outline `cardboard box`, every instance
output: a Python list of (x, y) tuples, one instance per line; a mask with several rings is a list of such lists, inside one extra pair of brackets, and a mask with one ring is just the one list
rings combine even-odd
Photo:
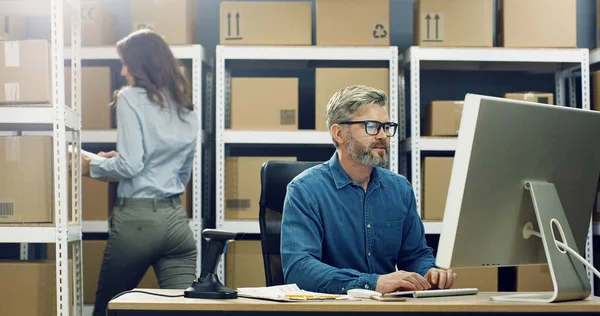
[(0, 138), (0, 174), (2, 178), (0, 185), (0, 223), (52, 223), (54, 214), (53, 175), (52, 161), (53, 153), (53, 144), (52, 137), (46, 136), (9, 136)]
[(197, 22), (198, 4), (200, 0), (131, 0), (131, 15), (132, 31), (143, 29), (151, 29), (163, 36), (166, 42), (171, 45), (184, 44), (193, 44), (198, 42), (197, 35)]
[(590, 106), (591, 109), (598, 111), (600, 111), (600, 71), (596, 71), (592, 73), (592, 79), (591, 83), (592, 89), (592, 103)]
[(498, 292), (498, 268), (494, 267), (478, 267), (476, 268), (452, 268), (453, 272), (457, 273), (453, 288), (477, 288), (481, 292)]
[(108, 204), (110, 200), (109, 195), (109, 184), (106, 182), (100, 181), (86, 177), (82, 177), (82, 216), (83, 220), (108, 220), (109, 216), (108, 215), (112, 205)]
[(596, 0), (596, 47), (599, 48), (600, 48), (600, 0)]
[(298, 130), (298, 116), (299, 82), (298, 78), (238, 78), (231, 79), (231, 107), (230, 111), (231, 115), (229, 128), (239, 130)]
[(341, 89), (351, 85), (360, 84), (384, 91), (388, 97), (389, 103), (389, 72), (388, 68), (316, 68), (315, 90), (315, 130), (327, 131), (326, 120), (326, 112), (329, 101), (334, 94)]
[[(99, 221), (107, 221), (112, 210), (112, 206), (116, 197), (116, 192), (111, 192), (110, 183), (86, 177), (82, 177), (81, 188), (81, 196), (80, 219), (84, 220)], [(68, 190), (68, 215), (70, 222), (72, 219), (72, 181), (73, 179), (70, 174), (67, 180)]]
[[(116, 21), (114, 17), (105, 7), (101, 1), (87, 0), (81, 1), (81, 46), (92, 46), (115, 45), (117, 41)], [(65, 15), (64, 26), (64, 41), (66, 46), (71, 46), (71, 22), (70, 15)]]
[(24, 39), (26, 35), (26, 18), (17, 16), (8, 16), (0, 15), (0, 40), (13, 40)]
[(547, 104), (554, 104), (554, 98), (552, 93), (534, 92), (517, 92), (513, 93), (506, 93), (504, 98), (511, 99), (526, 101)]
[(29, 104), (43, 104), (47, 105), (51, 103), (52, 98), (51, 85), (51, 56), (50, 47), (48, 41), (42, 40), (21, 40), (17, 41), (0, 41), (0, 104), (8, 105)]
[[(102, 0), (82, 0), (80, 13), (81, 17), (81, 28), (80, 30), (81, 38), (80, 42), (82, 46), (92, 46), (115, 45), (117, 39), (116, 22), (114, 17), (105, 7)], [(31, 39), (43, 39), (51, 42), (50, 17), (26, 17), (26, 38)], [(64, 46), (71, 46), (71, 14), (73, 12), (69, 6), (64, 6)]]
[(270, 160), (278, 160), (295, 161), (296, 157), (226, 157), (225, 176), (225, 219), (257, 220), (259, 212), (259, 205), (261, 189), (260, 171), (263, 163)]
[(253, 2), (223, 1), (220, 5), (220, 44), (225, 45), (312, 45), (312, 2), (289, 2), (285, 1), (271, 2)]
[(544, 264), (542, 265), (533, 265), (521, 266), (517, 267), (517, 284), (516, 291), (529, 291), (533, 292), (540, 291), (552, 291), (554, 289), (548, 265)]
[[(80, 104), (82, 119), (82, 129), (87, 130), (104, 130), (111, 129), (111, 109), (109, 106), (112, 96), (112, 75), (109, 67), (87, 67), (81, 67), (81, 104)], [(65, 67), (65, 96), (66, 104), (71, 108), (71, 67)]]
[(427, 121), (425, 125), (425, 129), (423, 131), (423, 136), (458, 136), (463, 109), (464, 101), (433, 101), (428, 105)]
[(414, 7), (414, 41), (415, 45), (425, 47), (493, 47), (494, 32), (493, 25), (494, 21), (494, 9), (492, 0), (416, 0)]
[(498, 0), (499, 9), (497, 22), (498, 32), (498, 46), (518, 48), (572, 48), (577, 47), (577, 4), (575, 0)]
[[(13, 261), (5, 260), (0, 262), (0, 276), (3, 286), (0, 286), (0, 315), (57, 316), (56, 272), (56, 262), (48, 260), (22, 261)], [(72, 305), (73, 301), (73, 264), (72, 260), (68, 260), (68, 274), (67, 281), (69, 285), (70, 298), (69, 300)]]
[(249, 287), (262, 287), (266, 286), (266, 281), (264, 269), (264, 261), (262, 255), (262, 248), (260, 240), (240, 240), (229, 244), (226, 255), (225, 266), (225, 285), (230, 288)]
[[(84, 297), (84, 304), (93, 304), (95, 301), (97, 286), (104, 254), (107, 242), (106, 240), (83, 240), (83, 265)], [(156, 276), (152, 267), (150, 267), (145, 274), (137, 287), (140, 288), (159, 288)], [(55, 260), (55, 253), (56, 253), (54, 244), (47, 244), (47, 256), (49, 260)], [(72, 247), (69, 247), (69, 258), (72, 258)]]
[(390, 0), (316, 0), (316, 45), (321, 46), (390, 46)]
[(453, 164), (453, 157), (425, 157), (423, 164), (423, 196), (424, 198), (422, 214), (422, 218), (426, 220), (431, 220), (438, 221), (443, 219)]

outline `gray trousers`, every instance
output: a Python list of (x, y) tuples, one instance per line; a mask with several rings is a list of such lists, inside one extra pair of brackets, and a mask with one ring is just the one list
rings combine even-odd
[(196, 262), (197, 250), (195, 240), (188, 223), (187, 215), (180, 202), (179, 197), (156, 199), (140, 199), (118, 198), (113, 209), (110, 219), (109, 236), (101, 267), (97, 289), (93, 315), (106, 315), (107, 304), (114, 296), (124, 291), (131, 290), (137, 286), (149, 267), (153, 266), (160, 288), (167, 289), (184, 289), (190, 286), (196, 278)]

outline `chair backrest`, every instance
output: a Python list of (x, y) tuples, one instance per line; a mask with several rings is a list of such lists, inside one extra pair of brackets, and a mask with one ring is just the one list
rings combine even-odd
[(280, 285), (284, 284), (284, 280), (280, 252), (281, 223), (283, 210), (284, 201), (288, 184), (301, 172), (323, 162), (314, 162), (280, 161), (275, 160), (265, 162), (261, 168), (261, 193), (259, 205), (259, 223), (262, 251), (265, 270), (266, 286)]

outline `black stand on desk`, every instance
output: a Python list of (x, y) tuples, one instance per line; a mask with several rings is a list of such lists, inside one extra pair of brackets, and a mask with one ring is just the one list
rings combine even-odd
[(187, 288), (184, 293), (184, 297), (191, 298), (222, 299), (233, 299), (238, 298), (237, 291), (226, 287), (222, 284), (215, 272), (219, 260), (223, 254), (224, 249), (228, 242), (239, 239), (244, 234), (240, 234), (212, 229), (205, 229), (202, 233), (203, 237), (208, 241), (208, 248), (205, 260), (203, 264), (199, 279), (193, 283), (191, 287)]

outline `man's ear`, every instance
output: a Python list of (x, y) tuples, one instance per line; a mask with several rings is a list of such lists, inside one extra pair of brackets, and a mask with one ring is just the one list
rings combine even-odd
[(344, 128), (341, 126), (337, 124), (334, 124), (331, 128), (331, 132), (332, 136), (338, 144), (344, 144), (345, 142), (345, 137)]

